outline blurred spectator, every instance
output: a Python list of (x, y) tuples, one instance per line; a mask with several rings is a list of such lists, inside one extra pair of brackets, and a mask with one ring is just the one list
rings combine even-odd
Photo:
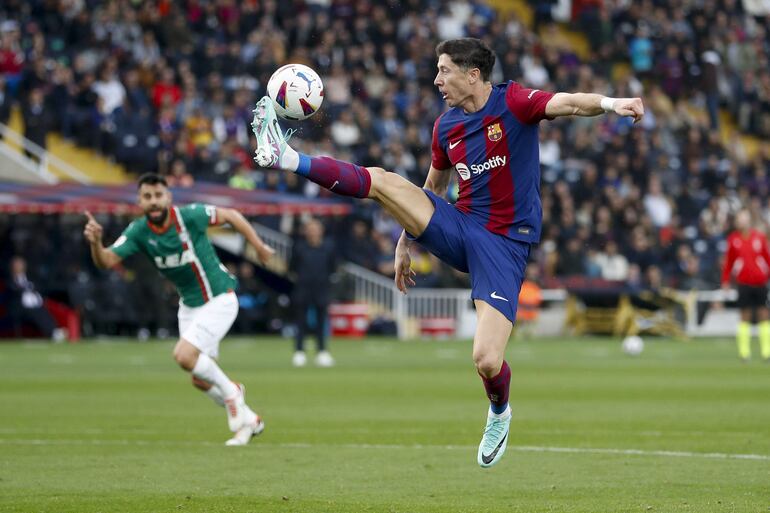
[[(47, 147), (46, 139), (53, 122), (50, 111), (46, 110), (44, 103), (44, 94), (41, 89), (37, 88), (29, 92), (28, 99), (23, 108), (24, 132), (25, 137), (40, 147), (45, 150)], [(25, 152), (29, 158), (40, 159), (28, 148)]]
[(565, 250), (558, 255), (558, 262), (556, 268), (557, 274), (561, 276), (585, 275), (586, 271), (586, 258), (581, 239), (574, 237), (567, 241)]
[(351, 228), (343, 240), (344, 245), (342, 249), (342, 257), (348, 261), (369, 269), (373, 270), (377, 259), (375, 255), (375, 251), (370, 242), (370, 229), (366, 222), (360, 219), (354, 219)]
[(537, 282), (537, 268), (533, 266), (529, 266), (526, 271), (526, 277), (521, 287), (519, 295), (515, 334), (527, 337), (530, 335), (539, 316), (542, 302), (542, 291)]
[(236, 291), (239, 303), (239, 312), (236, 321), (236, 327), (239, 332), (249, 334), (266, 330), (268, 314), (267, 309), (268, 297), (255, 274), (253, 265), (249, 262), (243, 262), (236, 268), (230, 265), (231, 273), (238, 276), (238, 287)]
[(187, 166), (184, 160), (180, 159), (177, 159), (172, 162), (170, 170), (166, 178), (169, 187), (191, 187), (194, 183), (194, 178), (187, 170)]
[[(12, 102), (5, 79), (1, 73), (0, 76), (0, 123), (8, 125), (7, 124), (10, 117), (11, 109)], [(2, 134), (0, 134), (0, 139), (2, 139)]]
[(629, 270), (629, 263), (625, 256), (618, 253), (618, 245), (613, 241), (608, 241), (604, 251), (596, 255), (595, 262), (601, 270), (601, 277), (606, 280), (618, 281), (622, 281), (627, 278)]
[(650, 217), (654, 225), (659, 228), (670, 225), (672, 214), (672, 206), (668, 199), (663, 192), (660, 179), (657, 175), (652, 175), (649, 180), (648, 189), (643, 201), (646, 212)]
[(126, 97), (126, 89), (117, 77), (116, 70), (116, 65), (114, 61), (107, 61), (100, 72), (99, 78), (93, 85), (93, 89), (97, 94), (100, 101), (101, 111), (103, 115), (110, 116), (119, 108), (123, 105)]
[(22, 336), (22, 327), (24, 323), (30, 323), (47, 338), (53, 338), (56, 325), (49, 312), (45, 309), (43, 298), (27, 275), (27, 264), (25, 259), (19, 256), (11, 258), (8, 281), (8, 287), (10, 294), (9, 312), (11, 319), (15, 336), (18, 337)]
[(295, 281), (291, 298), (296, 324), (295, 352), (292, 361), (294, 366), (301, 367), (305, 365), (307, 360), (304, 347), (304, 340), (309, 328), (310, 319), (312, 315), (317, 346), (316, 365), (323, 367), (334, 366), (334, 361), (327, 348), (327, 316), (328, 306), (331, 300), (331, 277), (336, 272), (337, 264), (336, 250), (331, 242), (325, 238), (323, 225), (316, 219), (310, 219), (303, 225), (304, 239), (296, 242), (293, 248), (289, 268), (289, 276)]
[(254, 190), (257, 185), (252, 172), (246, 167), (240, 166), (235, 173), (228, 181), (228, 185), (234, 188), (246, 190)]

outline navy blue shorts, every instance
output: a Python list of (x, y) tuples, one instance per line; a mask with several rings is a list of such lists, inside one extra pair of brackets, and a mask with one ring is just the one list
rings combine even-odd
[(514, 240), (491, 232), (471, 217), (459, 211), (452, 205), (429, 190), (423, 190), (435, 206), (435, 211), (425, 231), (416, 238), (407, 233), (408, 238), (419, 243), (426, 249), (446, 263), (458, 270), (470, 274), (472, 290), (471, 298), (483, 300), (505, 315), (511, 322), (515, 322), (519, 294), (524, 277), (531, 247), (530, 243)]

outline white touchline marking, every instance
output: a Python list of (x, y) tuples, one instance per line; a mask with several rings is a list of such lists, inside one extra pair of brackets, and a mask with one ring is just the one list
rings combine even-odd
[[(686, 458), (751, 460), (760, 461), (770, 461), (770, 455), (758, 454), (716, 453), (706, 453), (683, 451), (600, 448), (555, 447), (543, 446), (508, 446), (509, 451), (526, 452), (618, 455)], [(212, 446), (224, 446), (224, 442), (153, 440), (112, 440), (94, 439), (90, 440), (68, 439), (20, 439), (0, 438), (0, 445), (22, 445), (45, 446), (61, 445), (84, 446)], [(432, 445), (416, 444), (412, 445), (394, 444), (334, 444), (312, 443), (264, 443), (257, 440), (251, 445), (256, 446), (278, 448), (331, 448), (403, 450), (437, 449), (450, 450), (477, 450), (477, 445)]]

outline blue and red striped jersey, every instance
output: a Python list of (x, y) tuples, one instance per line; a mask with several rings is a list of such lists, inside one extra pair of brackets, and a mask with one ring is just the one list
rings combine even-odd
[(433, 130), (432, 164), (435, 169), (443, 170), (454, 166), (459, 176), (459, 197), (455, 205), (457, 209), (472, 216), (490, 231), (517, 240), (533, 243), (540, 241), (542, 210), (540, 195), (540, 179), (538, 122), (546, 117), (545, 108), (553, 93), (525, 88), (513, 81), (494, 86), (486, 105), (478, 112), (468, 113), (457, 107), (452, 108), (437, 119)]

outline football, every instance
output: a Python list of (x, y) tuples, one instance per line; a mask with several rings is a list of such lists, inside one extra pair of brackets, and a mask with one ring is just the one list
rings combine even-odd
[(631, 356), (635, 356), (640, 355), (644, 348), (644, 343), (642, 338), (638, 336), (634, 335), (626, 337), (623, 341), (622, 346), (623, 352)]
[(275, 71), (269, 80), (267, 86), (267, 93), (274, 103), (277, 114), (284, 119), (293, 120), (303, 120), (308, 118), (318, 111), (323, 101), (324, 95), (323, 84), (318, 74), (310, 67), (300, 64), (287, 64)]

